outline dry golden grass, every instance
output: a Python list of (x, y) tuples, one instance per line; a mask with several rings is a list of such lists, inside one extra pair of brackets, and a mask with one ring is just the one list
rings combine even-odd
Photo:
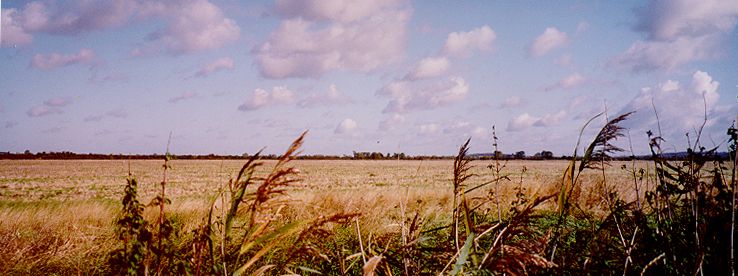
[[(162, 160), (135, 160), (59, 161), (37, 160), (12, 161), (2, 160), (0, 164), (0, 256), (0, 274), (48, 271), (67, 273), (87, 272), (105, 262), (106, 254), (117, 246), (113, 222), (120, 208), (119, 202), (129, 169), (139, 181), (140, 201), (147, 204), (157, 193), (162, 176)], [(299, 160), (292, 164), (300, 170), (301, 181), (289, 191), (289, 205), (284, 215), (294, 219), (310, 219), (325, 214), (361, 212), (361, 229), (369, 233), (397, 232), (403, 216), (418, 211), (423, 218), (433, 221), (436, 216), (449, 215), (453, 199), (452, 160), (418, 161), (340, 161), (336, 160), (316, 161)], [(170, 162), (172, 168), (168, 173), (167, 196), (173, 200), (167, 211), (178, 223), (183, 234), (196, 228), (208, 210), (208, 201), (238, 170), (244, 161), (203, 161), (175, 160)], [(514, 187), (521, 185), (529, 196), (555, 193), (567, 161), (508, 161), (502, 173), (509, 175), (510, 181), (500, 181), (499, 195), (502, 206), (509, 206), (515, 195)], [(577, 201), (582, 208), (599, 209), (603, 201), (602, 171), (587, 171), (582, 177), (581, 189), (575, 192)], [(617, 191), (626, 199), (634, 198), (633, 177), (628, 171), (620, 169), (622, 164), (631, 167), (631, 162), (615, 162), (605, 172), (608, 187)], [(469, 187), (492, 179), (492, 170), (486, 167), (493, 161), (474, 161), (471, 173), (479, 175), (469, 180)], [(495, 183), (474, 192), (475, 197), (489, 197)], [(269, 161), (256, 172), (263, 177), (274, 161)], [(155, 208), (147, 208), (146, 217), (153, 219), (157, 214)], [(492, 212), (495, 206), (489, 203), (483, 207)], [(649, 163), (637, 162), (638, 167), (645, 167)], [(552, 208), (553, 202), (543, 208)], [(520, 181), (524, 166), (526, 170)]]

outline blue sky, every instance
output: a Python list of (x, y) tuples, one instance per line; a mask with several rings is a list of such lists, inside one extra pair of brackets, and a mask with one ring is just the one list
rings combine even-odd
[[(708, 115), (702, 141), (705, 146), (719, 145), (737, 113), (738, 66), (738, 1), (453, 1), (359, 0), (193, 1), (64, 1), (3, 1), (0, 58), (0, 151), (64, 151), (110, 153), (162, 153), (172, 132), (171, 151), (176, 154), (239, 154), (265, 148), (268, 153), (280, 153), (302, 130), (309, 130), (304, 152), (312, 154), (348, 154), (355, 151), (405, 152), (411, 154), (452, 154), (465, 139), (471, 136), (473, 152), (490, 152), (493, 125), (503, 152), (552, 150), (557, 155), (572, 153), (581, 125), (602, 110), (610, 117), (629, 111), (637, 111), (627, 123), (634, 150), (647, 152), (646, 130), (657, 130), (652, 101), (658, 111), (667, 150), (683, 150), (702, 123), (705, 111)], [(605, 121), (597, 119), (584, 136), (588, 140)]]

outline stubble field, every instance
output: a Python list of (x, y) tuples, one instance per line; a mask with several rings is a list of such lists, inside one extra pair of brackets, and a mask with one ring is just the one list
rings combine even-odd
[[(107, 253), (119, 246), (114, 230), (114, 221), (121, 208), (120, 201), (129, 171), (139, 182), (139, 200), (146, 204), (159, 193), (164, 171), (161, 160), (84, 160), (77, 161), (29, 160), (16, 161), (3, 160), (0, 164), (0, 255), (6, 256), (0, 261), (1, 271), (14, 273), (40, 271), (93, 272), (97, 269), (106, 267)], [(361, 213), (362, 231), (376, 235), (396, 231), (405, 213), (416, 212), (429, 221), (445, 219), (453, 204), (453, 160), (418, 161), (396, 160), (370, 161), (331, 160), (317, 161), (298, 160), (291, 163), (300, 171), (298, 178), (286, 194), (272, 204), (286, 205), (285, 219), (297, 220), (332, 213)], [(167, 175), (167, 196), (172, 202), (167, 208), (168, 213), (179, 220), (180, 233), (189, 233), (201, 223), (209, 208), (208, 204), (220, 189), (228, 189), (228, 180), (234, 177), (245, 161), (241, 160), (213, 161), (172, 160)], [(490, 184), (470, 195), (471, 199), (488, 199), (480, 208), (495, 213), (498, 202), (504, 213), (515, 198), (518, 186), (529, 198), (556, 193), (567, 161), (512, 161), (499, 163), (501, 175), (509, 178)], [(614, 162), (605, 171), (607, 182), (603, 185), (603, 171), (587, 171), (581, 176), (582, 184), (576, 195), (579, 206), (596, 211), (604, 205), (603, 190), (616, 190), (625, 198), (635, 198), (631, 167), (646, 168), (646, 162)], [(495, 178), (495, 161), (474, 161), (468, 185), (473, 186)], [(255, 174), (265, 176), (275, 161), (266, 161)], [(156, 218), (156, 208), (147, 208), (146, 217)], [(540, 206), (543, 210), (556, 208), (553, 201)]]

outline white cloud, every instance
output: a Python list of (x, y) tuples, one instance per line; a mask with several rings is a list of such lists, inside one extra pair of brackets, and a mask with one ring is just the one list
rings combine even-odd
[(489, 136), (489, 132), (488, 129), (478, 126), (472, 130), (471, 135), (475, 137), (479, 137), (486, 138)]
[(431, 123), (429, 124), (423, 124), (418, 126), (418, 133), (421, 135), (431, 135), (439, 133), (440, 127), (436, 124)]
[(345, 1), (337, 0), (277, 0), (275, 4), (277, 11), (281, 14), (291, 18), (301, 17), (313, 21), (326, 21), (353, 22), (365, 19), (379, 13), (384, 9), (389, 9), (403, 5), (408, 1), (404, 0)]
[(197, 93), (191, 91), (187, 91), (179, 95), (172, 97), (167, 101), (170, 103), (177, 103), (184, 100), (195, 98), (197, 95)]
[(631, 45), (627, 51), (613, 59), (610, 63), (629, 69), (633, 72), (652, 71), (658, 70), (665, 71), (672, 71), (681, 65), (694, 61), (713, 58), (722, 52), (725, 39), (735, 28), (738, 18), (738, 2), (734, 1), (710, 0), (677, 0), (673, 1), (653, 1), (636, 11), (638, 21), (634, 29), (645, 34), (647, 39), (637, 41)]
[[(367, 0), (365, 1), (355, 1), (350, 4), (338, 1), (307, 1), (297, 4), (295, 8), (286, 8), (293, 1), (282, 1), (282, 12), (290, 17), (281, 22), (280, 26), (262, 43), (254, 49), (257, 66), (261, 75), (268, 78), (282, 78), (295, 77), (300, 78), (319, 77), (328, 72), (336, 70), (345, 70), (368, 72), (384, 65), (395, 62), (402, 56), (405, 43), (406, 26), (412, 12), (403, 5), (404, 1), (386, 1), (376, 2)], [(365, 9), (353, 11), (358, 7), (372, 7)]]
[(545, 127), (552, 126), (557, 124), (566, 117), (567, 113), (564, 109), (556, 113), (543, 115), (543, 117), (534, 122), (533, 126), (541, 127)]
[(391, 114), (391, 115), (380, 122), (379, 126), (379, 130), (386, 131), (394, 129), (398, 127), (404, 123), (406, 118), (402, 115), (398, 114), (394, 113), (396, 114)]
[(415, 83), (403, 81), (396, 81), (389, 84), (382, 88), (377, 94), (391, 97), (390, 101), (383, 111), (385, 113), (403, 113), (415, 110), (428, 110), (446, 106), (460, 101), (464, 99), (469, 90), (467, 82), (462, 77), (453, 77), (446, 81), (438, 82), (433, 85), (421, 89), (417, 88)]
[(443, 132), (445, 133), (449, 133), (464, 132), (469, 130), (473, 127), (472, 124), (466, 121), (456, 121), (444, 128)]
[(265, 90), (260, 88), (255, 89), (252, 94), (238, 109), (242, 111), (249, 111), (258, 109), (264, 107), (268, 105), (289, 104), (294, 102), (294, 94), (290, 90), (283, 86), (278, 86), (272, 88), (271, 92)]
[(672, 1), (650, 1), (647, 6), (642, 7), (635, 12), (638, 17), (638, 22), (635, 27), (636, 30), (646, 33), (651, 40), (672, 40), (679, 37), (686, 36), (691, 37), (700, 36), (706, 33), (722, 32), (726, 33), (732, 31), (736, 25), (738, 18), (738, 2), (733, 1), (713, 0), (674, 0)]
[(422, 59), (412, 71), (403, 78), (409, 80), (417, 80), (437, 77), (441, 76), (447, 72), (450, 63), (448, 58), (444, 56), (439, 57), (429, 57)]
[(510, 131), (518, 131), (526, 129), (531, 127), (539, 118), (534, 117), (527, 113), (524, 113), (514, 118), (508, 122), (507, 130)]
[(358, 124), (353, 119), (347, 118), (340, 123), (339, 124), (334, 131), (334, 133), (339, 134), (346, 134), (353, 133), (358, 128)]
[(541, 117), (534, 117), (527, 113), (524, 113), (514, 118), (508, 122), (507, 131), (521, 131), (529, 128), (534, 126), (537, 127), (547, 127), (556, 125), (560, 123), (568, 114), (565, 110), (561, 110), (558, 112), (550, 114), (546, 114)]
[(205, 77), (213, 73), (224, 70), (233, 70), (235, 66), (233, 59), (229, 57), (224, 57), (216, 60), (206, 65), (199, 70), (195, 75), (197, 77)]
[(24, 29), (20, 20), (20, 15), (18, 10), (14, 9), (2, 9), (1, 13), (0, 42), (0, 46), (5, 47), (13, 47), (19, 45), (31, 44), (33, 36)]
[(124, 25), (135, 19), (142, 20), (152, 18), (165, 20), (161, 28), (147, 35), (147, 40), (156, 44), (137, 49), (139, 54), (149, 54), (163, 48), (171, 54), (180, 54), (200, 50), (220, 48), (227, 43), (236, 41), (240, 35), (240, 29), (233, 20), (225, 17), (221, 9), (206, 0), (164, 1), (135, 1), (123, 0), (101, 1), (66, 1), (59, 3), (51, 1), (34, 1), (26, 4), (22, 10), (14, 9), (2, 9), (3, 47), (10, 47), (16, 44), (30, 44), (35, 34), (42, 33), (60, 35), (72, 35)]
[(486, 128), (478, 126), (466, 121), (452, 121), (443, 129), (443, 133), (456, 136), (464, 137), (468, 137), (485, 138), (489, 138), (489, 132)]
[(303, 99), (299, 101), (298, 106), (305, 108), (310, 108), (320, 106), (326, 106), (331, 105), (348, 103), (351, 101), (343, 92), (338, 89), (335, 84), (331, 84), (328, 90), (324, 93), (314, 93), (309, 95)]
[[(392, 98), (383, 111), (385, 113), (403, 113), (413, 110), (427, 110), (449, 105), (463, 100), (468, 92), (469, 88), (465, 80), (460, 77), (450, 77), (448, 81), (440, 81), (440, 77), (446, 76), (450, 66), (450, 57), (468, 57), (475, 51), (479, 50), (483, 51), (491, 49), (491, 45), (495, 38), (495, 33), (489, 26), (485, 25), (467, 32), (456, 32), (450, 33), (441, 52), (437, 55), (423, 58), (401, 79), (390, 82), (377, 92), (378, 95), (388, 96)], [(434, 84), (429, 84), (429, 79), (436, 79)]]
[(716, 36), (711, 35), (696, 37), (680, 37), (670, 41), (637, 41), (631, 45), (627, 51), (615, 57), (609, 64), (626, 68), (635, 73), (653, 71), (657, 70), (670, 72), (674, 70), (679, 66), (695, 60), (701, 60), (715, 56), (718, 51), (716, 48), (719, 44)]
[(272, 89), (272, 93), (271, 96), (273, 101), (279, 103), (290, 103), (294, 101), (294, 97), (292, 92), (285, 87), (276, 87)]
[(693, 75), (689, 85), (680, 85), (677, 81), (669, 80), (654, 88), (646, 87), (625, 105), (621, 112), (637, 111), (626, 123), (631, 127), (639, 130), (650, 129), (656, 131), (656, 118), (654, 114), (652, 102), (658, 112), (659, 118), (667, 139), (678, 140), (683, 139), (683, 134), (698, 128), (703, 122), (706, 111), (708, 119), (706, 123), (707, 128), (713, 125), (721, 118), (735, 116), (734, 110), (723, 110), (717, 104), (720, 96), (718, 92), (719, 82), (713, 80), (709, 74), (697, 70)]
[(63, 5), (47, 1), (35, 1), (27, 3), (22, 9), (2, 9), (2, 47), (12, 47), (16, 45), (23, 45), (32, 43), (34, 33), (44, 33), (62, 35), (72, 35), (110, 27), (119, 26), (125, 23), (133, 13), (137, 3), (133, 1), (121, 0), (111, 1), (64, 1)]
[(680, 86), (678, 81), (668, 80), (666, 82), (661, 85), (661, 90), (665, 92), (674, 91), (680, 89)]
[(55, 69), (55, 68), (77, 64), (92, 64), (95, 60), (95, 54), (92, 50), (82, 48), (79, 53), (73, 54), (62, 54), (58, 53), (44, 54), (36, 54), (31, 61), (30, 66), (38, 69), (47, 70)]
[(243, 111), (254, 110), (260, 108), (269, 104), (271, 96), (269, 92), (260, 88), (254, 90), (252, 97), (247, 99), (245, 103), (239, 106), (239, 110)]
[(474, 29), (468, 32), (453, 32), (449, 34), (443, 49), (443, 53), (452, 56), (470, 56), (473, 51), (478, 50), (487, 51), (492, 49), (491, 45), (496, 38), (496, 34), (492, 28), (485, 24), (484, 26)]
[(567, 34), (553, 27), (549, 27), (530, 44), (528, 50), (530, 55), (534, 57), (538, 57), (543, 55), (556, 48), (563, 46), (567, 42), (568, 38)]
[(559, 89), (569, 89), (581, 86), (583, 84), (587, 81), (585, 77), (578, 73), (574, 73), (567, 76), (562, 79), (555, 84), (549, 86), (544, 90), (549, 91)]
[(147, 35), (149, 40), (163, 46), (169, 53), (180, 54), (203, 50), (220, 48), (227, 44), (238, 40), (240, 36), (240, 29), (234, 20), (226, 17), (220, 8), (206, 0), (191, 0), (187, 1), (157, 2), (143, 2), (141, 8), (142, 17), (151, 16), (165, 19), (166, 23), (164, 27)]

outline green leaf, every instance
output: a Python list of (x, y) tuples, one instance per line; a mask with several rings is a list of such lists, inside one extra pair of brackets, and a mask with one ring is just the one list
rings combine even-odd
[(460, 252), (453, 270), (450, 275), (456, 275), (460, 274), (461, 271), (469, 256), (470, 250), (472, 246), (472, 242), (475, 238), (475, 234), (471, 233), (467, 238), (463, 246), (460, 250)]

